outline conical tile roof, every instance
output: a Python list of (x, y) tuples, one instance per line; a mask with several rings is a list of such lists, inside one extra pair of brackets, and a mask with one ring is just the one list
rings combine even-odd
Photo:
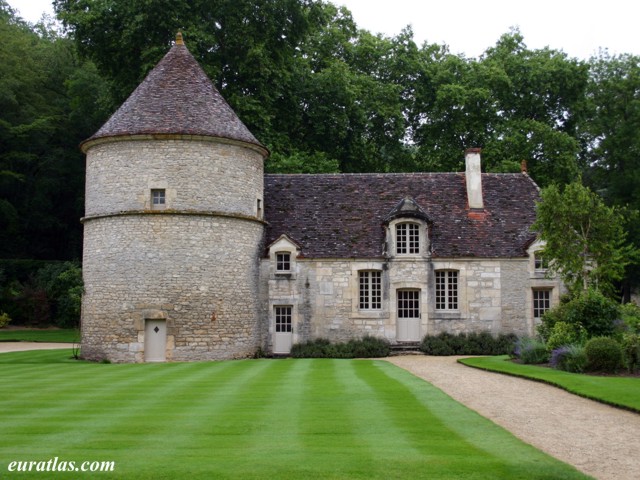
[(122, 105), (100, 129), (84, 143), (97, 139), (107, 137), (158, 134), (196, 135), (220, 137), (252, 144), (265, 149), (242, 122), (214, 86), (182, 41), (179, 33), (176, 43)]

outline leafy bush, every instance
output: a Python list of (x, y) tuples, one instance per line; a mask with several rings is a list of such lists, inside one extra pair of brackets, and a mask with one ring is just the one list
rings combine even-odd
[(617, 303), (607, 298), (600, 292), (593, 290), (589, 290), (551, 309), (543, 315), (542, 324), (538, 326), (538, 333), (545, 341), (550, 338), (554, 325), (560, 321), (572, 325), (582, 325), (586, 330), (588, 337), (605, 336), (613, 333), (616, 319), (620, 317), (620, 309)]
[(616, 371), (621, 367), (623, 362), (622, 349), (619, 343), (611, 337), (594, 337), (587, 342), (585, 346), (585, 352), (587, 359), (587, 369), (591, 371), (595, 371), (611, 373)]
[(448, 356), (456, 354), (455, 348), (452, 346), (455, 336), (446, 332), (435, 336), (425, 336), (422, 341), (419, 349), (427, 355), (440, 356)]
[(640, 334), (634, 333), (629, 333), (624, 336), (622, 342), (623, 360), (629, 372), (632, 373), (636, 371), (640, 366)]
[(581, 373), (585, 370), (587, 363), (587, 359), (584, 346), (577, 344), (571, 345), (564, 345), (553, 350), (551, 354), (550, 364), (553, 368), (574, 373)]
[(510, 353), (517, 338), (514, 334), (502, 334), (497, 337), (492, 336), (489, 332), (471, 333), (462, 333), (455, 335), (445, 332), (435, 336), (428, 335), (424, 337), (420, 347), (421, 351), (428, 355), (440, 356), (457, 355), (498, 355)]
[(10, 317), (7, 313), (3, 312), (1, 313), (0, 314), (0, 328), (4, 328), (5, 327), (11, 322), (11, 318)]
[(345, 343), (332, 343), (327, 339), (321, 338), (293, 345), (290, 354), (292, 358), (376, 358), (389, 356), (390, 346), (388, 340), (372, 337), (363, 337), (362, 339), (352, 340)]
[(621, 319), (628, 328), (632, 333), (640, 333), (640, 307), (632, 303), (628, 303), (620, 306), (620, 315)]
[(551, 329), (549, 337), (546, 342), (547, 348), (550, 352), (560, 347), (575, 344), (584, 345), (587, 339), (587, 330), (580, 324), (570, 324), (565, 322), (559, 321)]
[(516, 342), (513, 354), (517, 358), (523, 363), (528, 364), (541, 364), (549, 362), (549, 353), (544, 342), (534, 338), (525, 337), (521, 337)]

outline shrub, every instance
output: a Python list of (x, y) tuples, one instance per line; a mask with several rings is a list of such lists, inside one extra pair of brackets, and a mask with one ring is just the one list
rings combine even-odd
[(452, 345), (453, 342), (451, 340), (454, 336), (448, 333), (442, 333), (436, 336), (430, 336), (428, 335), (424, 337), (419, 350), (423, 351), (426, 355), (443, 356), (455, 355), (456, 353)]
[(589, 290), (551, 309), (543, 315), (542, 324), (538, 326), (537, 332), (545, 341), (550, 338), (554, 325), (559, 322), (563, 322), (573, 325), (581, 325), (586, 329), (588, 337), (605, 336), (612, 334), (614, 330), (614, 323), (620, 314), (619, 304), (607, 298), (600, 292), (593, 290)]
[(292, 358), (376, 358), (389, 356), (390, 348), (389, 342), (385, 339), (367, 336), (356, 340), (351, 340), (345, 343), (332, 343), (327, 339), (321, 338), (293, 345), (290, 354)]
[(522, 363), (529, 364), (538, 364), (547, 363), (549, 360), (549, 353), (544, 342), (534, 338), (522, 337), (516, 342), (514, 350), (514, 356), (519, 359)]
[(632, 303), (628, 303), (620, 306), (620, 313), (621, 319), (627, 327), (630, 332), (634, 333), (640, 333), (640, 307)]
[(629, 333), (624, 335), (622, 342), (622, 350), (624, 363), (630, 373), (635, 372), (640, 366), (640, 335), (636, 333)]
[(368, 358), (385, 357), (389, 355), (390, 351), (390, 343), (385, 339), (367, 336), (357, 340), (350, 340), (345, 346), (345, 351), (353, 358)]
[(5, 327), (11, 322), (11, 318), (10, 317), (7, 313), (3, 312), (1, 313), (0, 314), (0, 328), (4, 328)]
[(421, 344), (420, 348), (425, 354), (437, 356), (460, 355), (497, 355), (510, 353), (517, 338), (515, 335), (511, 334), (506, 335), (502, 334), (497, 337), (492, 336), (489, 332), (471, 333), (462, 333), (455, 335), (445, 332), (433, 336), (425, 336)]
[(559, 320), (550, 330), (550, 334), (546, 342), (547, 348), (550, 352), (562, 346), (574, 344), (584, 345), (587, 339), (587, 333), (585, 328), (580, 324), (570, 324)]
[(587, 363), (587, 359), (584, 346), (577, 344), (571, 345), (564, 345), (553, 350), (551, 354), (550, 364), (553, 368), (574, 373), (581, 373), (585, 370)]
[(585, 352), (587, 359), (587, 369), (591, 371), (607, 372), (608, 373), (616, 372), (622, 365), (623, 359), (621, 346), (617, 341), (609, 337), (594, 337), (587, 342), (585, 346)]

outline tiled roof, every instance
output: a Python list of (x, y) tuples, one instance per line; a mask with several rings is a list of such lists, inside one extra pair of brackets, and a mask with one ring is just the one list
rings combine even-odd
[(468, 210), (464, 173), (415, 173), (411, 174), (341, 174), (319, 175), (265, 175), (265, 218), (268, 223), (266, 246), (285, 234), (300, 245), (302, 256), (310, 258), (378, 258), (383, 256), (384, 224), (403, 199), (411, 198), (433, 223), (431, 230), (433, 258), (466, 257), (501, 258), (526, 256), (526, 250), (535, 236), (529, 229), (535, 218), (535, 203), (539, 196), (538, 188), (528, 176), (523, 174), (482, 174), (482, 184), (485, 208), (481, 211)]
[(262, 146), (237, 116), (217, 90), (184, 44), (177, 42), (123, 104), (90, 140), (105, 137), (153, 134), (178, 134), (220, 137)]

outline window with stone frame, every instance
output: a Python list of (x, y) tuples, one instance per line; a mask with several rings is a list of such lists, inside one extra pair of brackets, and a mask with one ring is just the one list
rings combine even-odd
[(414, 223), (400, 223), (396, 225), (396, 254), (400, 255), (409, 254), (420, 254), (420, 228), (418, 224)]
[(435, 272), (435, 286), (436, 310), (458, 310), (458, 279), (459, 275), (457, 270), (440, 270)]
[(534, 255), (534, 269), (537, 271), (544, 271), (548, 270), (549, 266), (549, 264), (548, 259), (541, 253), (543, 252), (535, 252)]
[(535, 319), (541, 319), (545, 312), (551, 308), (551, 297), (552, 289), (540, 289), (534, 288), (532, 292), (533, 298), (533, 315)]
[(381, 297), (382, 299), (382, 289), (381, 285), (382, 271), (363, 271), (365, 270), (359, 272), (359, 308), (362, 310), (380, 310), (382, 306)]
[(165, 208), (166, 204), (166, 194), (165, 189), (151, 189), (151, 203), (152, 209), (161, 209)]
[(292, 306), (274, 306), (275, 313), (275, 333), (288, 333), (292, 332)]
[(276, 272), (291, 272), (291, 252), (276, 252)]

